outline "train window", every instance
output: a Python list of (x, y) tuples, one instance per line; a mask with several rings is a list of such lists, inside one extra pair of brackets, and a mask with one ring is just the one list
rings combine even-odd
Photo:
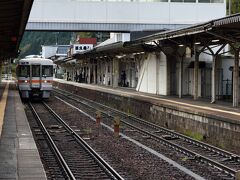
[(52, 77), (53, 75), (53, 66), (51, 66), (43, 65), (42, 68), (42, 76), (45, 77)]
[(24, 77), (28, 77), (30, 73), (29, 74), (30, 70), (30, 69), (28, 65), (23, 65), (19, 66), (19, 76)]
[(202, 3), (210, 3), (210, 0), (200, 0), (197, 2)]
[(32, 77), (40, 77), (40, 66), (38, 65), (32, 65)]

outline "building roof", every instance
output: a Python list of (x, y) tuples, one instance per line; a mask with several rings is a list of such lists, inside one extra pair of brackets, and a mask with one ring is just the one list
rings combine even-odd
[(130, 45), (130, 46), (123, 42), (115, 42), (117, 43), (108, 44), (103, 46), (99, 46), (87, 51), (77, 53), (73, 55), (73, 58), (75, 58), (79, 59), (88, 57), (91, 58), (103, 56), (114, 56), (120, 54), (127, 54), (143, 52), (151, 51), (155, 51), (156, 49), (156, 47), (151, 45), (145, 44), (134, 45)]
[[(222, 43), (227, 42), (235, 43), (240, 41), (240, 13), (218, 19), (213, 20), (203, 23), (194, 25), (176, 30), (172, 30), (158, 33), (141, 38), (135, 40), (130, 42), (129, 44), (139, 44), (151, 42), (155, 41), (176, 40), (176, 44), (180, 43), (188, 45), (194, 42), (200, 42), (204, 44), (208, 41), (214, 40), (215, 38), (219, 39)], [(214, 42), (210, 42), (209, 45), (213, 44), (217, 44)]]
[(97, 38), (79, 38), (78, 42), (80, 43), (78, 44), (93, 44), (93, 45), (97, 44)]
[[(134, 40), (135, 41), (113, 43), (95, 47), (92, 50), (86, 51), (73, 55), (73, 58), (82, 59), (85, 58), (93, 58), (107, 56), (114, 56), (120, 54), (127, 54), (151, 51), (157, 50), (159, 47), (164, 46), (184, 45), (189, 47), (193, 47), (196, 42), (201, 46), (208, 45), (215, 45), (240, 42), (240, 13), (226, 17), (214, 20), (209, 21), (204, 23), (194, 25), (176, 30), (172, 30), (161, 32)], [(148, 44), (151, 42), (155, 42), (157, 46), (152, 45)], [(71, 58), (67, 58), (66, 62), (67, 61), (73, 59)]]
[(5, 58), (16, 57), (18, 53), (18, 49), (24, 32), (27, 21), (29, 17), (30, 12), (33, 2), (33, 0), (1, 0), (0, 3), (0, 60), (2, 60)]

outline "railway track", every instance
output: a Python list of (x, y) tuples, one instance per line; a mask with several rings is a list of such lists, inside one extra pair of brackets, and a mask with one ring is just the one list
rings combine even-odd
[(106, 123), (112, 124), (113, 119), (117, 116), (120, 117), (122, 124), (132, 130), (132, 132), (136, 132), (162, 143), (164, 145), (181, 152), (185, 154), (189, 157), (193, 159), (204, 163), (215, 168), (220, 172), (226, 174), (230, 177), (235, 178), (239, 176), (240, 171), (240, 157), (237, 155), (227, 151), (223, 150), (211, 145), (196, 140), (181, 134), (165, 128), (146, 121), (142, 119), (109, 107), (105, 105), (101, 104), (71, 93), (58, 89), (54, 89), (55, 92), (66, 98), (76, 102), (86, 107), (85, 110), (88, 113), (94, 116), (96, 111), (100, 111), (103, 115), (102, 119), (104, 119)]
[[(60, 166), (58, 168), (63, 170), (62, 178), (67, 179), (119, 179), (123, 179), (120, 175), (91, 148), (85, 141), (52, 110), (45, 102), (34, 104), (30, 103), (28, 104), (33, 113), (38, 125), (39, 125), (43, 135), (47, 138), (48, 144), (51, 148), (52, 152), (55, 156), (55, 158)], [(50, 164), (50, 169), (56, 169), (56, 166), (55, 164), (52, 168)]]
[(45, 170), (48, 179), (61, 179), (63, 180), (68, 178), (68, 176), (64, 169), (61, 165), (58, 158), (56, 158), (54, 151), (52, 151), (51, 147), (48, 142), (48, 141), (45, 136), (41, 130), (39, 125), (31, 111), (32, 110), (27, 107), (26, 108), (26, 112), (28, 116), (28, 120), (37, 146), (38, 147), (40, 156), (46, 171)]

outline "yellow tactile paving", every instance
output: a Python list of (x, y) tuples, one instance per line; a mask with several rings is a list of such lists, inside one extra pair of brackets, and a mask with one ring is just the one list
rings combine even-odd
[(7, 101), (8, 93), (9, 86), (9, 82), (7, 82), (7, 83), (4, 90), (2, 97), (0, 101), (0, 136), (1, 138), (2, 128), (2, 127), (4, 119), (5, 110)]

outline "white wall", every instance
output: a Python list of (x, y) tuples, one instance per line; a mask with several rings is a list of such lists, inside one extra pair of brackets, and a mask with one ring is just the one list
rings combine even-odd
[(156, 59), (154, 54), (149, 54), (145, 60), (144, 58), (144, 61), (143, 65), (140, 70), (140, 76), (138, 84), (139, 87), (137, 87), (139, 90), (141, 92), (154, 93), (152, 94), (156, 93)]
[[(222, 67), (221, 67), (223, 70), (223, 80), (227, 80), (227, 79), (230, 80), (229, 82), (231, 85), (232, 81), (231, 83), (232, 79), (232, 71), (229, 70), (229, 67), (234, 66), (234, 57), (231, 58), (231, 57), (226, 58), (228, 57), (224, 58), (220, 61), (222, 61), (221, 65), (222, 63)], [(230, 84), (228, 87), (228, 92), (226, 92), (226, 81), (223, 84), (223, 94), (225, 95), (229, 94), (228, 95), (232, 94), (231, 89), (232, 91), (231, 86)]]
[(191, 24), (206, 21), (217, 18), (224, 17), (226, 14), (226, 2), (222, 3), (181, 3), (159, 2), (142, 2), (136, 1), (130, 2), (118, 1), (120, 2), (108, 1), (92, 1), (70, 0), (35, 0), (32, 9), (29, 20), (29, 22), (60, 22), (83, 23), (136, 23), (159, 24)]
[[(182, 90), (182, 94), (185, 95), (194, 95), (194, 68), (189, 68), (189, 64), (193, 61), (193, 62), (195, 61), (195, 57), (194, 56), (190, 58), (184, 58), (183, 63), (183, 69)], [(207, 63), (212, 63), (212, 56), (202, 53), (201, 52), (199, 59), (199, 61), (204, 61)], [(201, 69), (199, 69), (198, 82), (198, 95), (200, 98), (201, 94), (201, 81), (202, 83), (201, 74)], [(178, 95), (179, 81), (179, 77), (178, 79), (179, 71), (179, 60), (180, 60), (179, 58), (176, 65), (177, 83), (176, 81), (177, 89), (177, 93)]]
[[(137, 87), (136, 90), (141, 92), (145, 92), (154, 94), (167, 95), (167, 59), (166, 57), (162, 52), (159, 59), (154, 53), (149, 53), (151, 54), (148, 54), (147, 58), (142, 61), (144, 61), (140, 69), (140, 70)], [(159, 81), (159, 83), (155, 82), (157, 81), (158, 78)], [(157, 64), (159, 64), (159, 67), (157, 67)], [(157, 74), (157, 69), (159, 70)], [(157, 78), (157, 75), (159, 75), (159, 77)], [(159, 61), (159, 63), (156, 62)], [(159, 87), (156, 86), (158, 85)]]
[(165, 54), (161, 52), (160, 56), (160, 60), (159, 65), (160, 65), (159, 70), (159, 94), (162, 95), (167, 95), (168, 92), (166, 91), (168, 90), (167, 85), (168, 85), (167, 82), (168, 78), (167, 77), (167, 58)]
[(59, 47), (55, 46), (42, 46), (42, 57), (44, 58), (48, 58), (52, 56), (56, 55), (57, 49)]
[(120, 42), (130, 41), (130, 33), (110, 33), (110, 39), (113, 39), (113, 42), (117, 42), (122, 41)]

